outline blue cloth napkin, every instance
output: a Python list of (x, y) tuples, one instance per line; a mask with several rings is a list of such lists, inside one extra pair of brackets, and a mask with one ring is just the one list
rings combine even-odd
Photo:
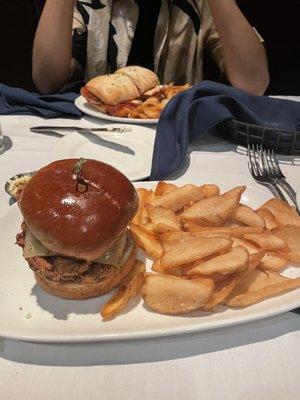
[(167, 105), (163, 111), (158, 123), (152, 163), (151, 180), (165, 179), (184, 164), (189, 142), (198, 136), (226, 120), (234, 119), (246, 123), (290, 131), (300, 130), (300, 103), (261, 96), (250, 95), (233, 87), (209, 81), (204, 81), (190, 89), (175, 96)]
[(72, 92), (49, 95), (41, 95), (37, 93), (27, 91), (19, 88), (10, 87), (0, 83), (0, 115), (33, 115), (48, 118), (62, 117), (79, 118), (82, 116), (81, 111), (73, 104), (78, 94)]

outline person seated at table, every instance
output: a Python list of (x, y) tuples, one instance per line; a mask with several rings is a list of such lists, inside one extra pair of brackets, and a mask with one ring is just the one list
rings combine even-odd
[(36, 33), (33, 50), (33, 78), (39, 92), (48, 93), (60, 90), (64, 85), (84, 72), (86, 81), (98, 75), (113, 72), (124, 65), (140, 65), (155, 71), (163, 83), (183, 84), (188, 82), (192, 84), (203, 81), (203, 51), (210, 53), (217, 64), (221, 73), (231, 85), (252, 94), (264, 94), (269, 82), (268, 65), (265, 50), (258, 36), (249, 24), (233, 0), (87, 0), (83, 1), (65, 0), (47, 0)]

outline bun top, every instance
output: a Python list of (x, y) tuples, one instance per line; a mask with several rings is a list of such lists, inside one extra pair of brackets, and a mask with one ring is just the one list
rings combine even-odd
[(137, 66), (129, 66), (118, 69), (115, 73), (115, 75), (119, 75), (126, 76), (134, 83), (138, 90), (140, 95), (160, 84), (159, 80), (156, 74), (152, 71), (143, 67)]
[(101, 101), (105, 104), (110, 105), (115, 105), (124, 102), (131, 101), (139, 97), (139, 92), (135, 84), (130, 78), (125, 75), (115, 74), (109, 75), (104, 75), (94, 78), (87, 83), (86, 87), (90, 93), (91, 93), (95, 96)]
[[(49, 249), (56, 253), (71, 257), (89, 260), (93, 260), (102, 255), (122, 233), (137, 211), (138, 205), (138, 198), (135, 189), (131, 183), (121, 172), (109, 165), (95, 160), (87, 160), (81, 165), (78, 159), (67, 159), (53, 162), (39, 170), (31, 179), (24, 188), (19, 201), (19, 205), (25, 221), (30, 231)], [(75, 166), (81, 167), (81, 171), (77, 172)]]

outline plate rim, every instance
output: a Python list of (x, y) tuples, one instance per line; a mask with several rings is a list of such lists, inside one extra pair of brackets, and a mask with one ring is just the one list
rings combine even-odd
[(117, 123), (140, 124), (144, 124), (155, 125), (158, 123), (159, 119), (137, 119), (121, 117), (116, 117), (100, 112), (102, 111), (90, 109), (84, 104), (83, 103), (85, 100), (84, 96), (80, 95), (75, 99), (74, 103), (77, 108), (84, 113), (93, 117), (98, 118), (102, 120), (112, 121)]
[[(67, 334), (55, 333), (48, 334), (34, 333), (19, 333), (7, 331), (0, 323), (0, 336), (9, 339), (29, 342), (50, 343), (102, 342), (134, 340), (183, 335), (198, 332), (205, 332), (211, 330), (217, 330), (232, 326), (240, 325), (273, 317), (300, 307), (300, 297), (286, 303), (284, 302), (266, 310), (250, 310), (257, 305), (255, 304), (246, 308), (251, 311), (244, 316), (240, 316), (236, 319), (232, 317), (222, 320), (213, 320), (201, 325), (201, 316), (199, 316), (199, 323), (188, 326), (175, 326), (167, 328), (150, 328), (137, 332), (131, 331), (124, 333), (106, 333), (96, 332), (92, 334), (88, 333)], [(181, 179), (168, 182), (183, 184), (204, 183), (204, 179)], [(137, 187), (146, 186), (150, 187), (155, 185), (158, 181), (151, 181), (143, 182), (140, 181), (132, 183)], [(265, 193), (266, 197), (273, 197), (261, 188), (250, 184), (246, 187), (259, 192)], [(17, 208), (16, 204), (11, 205), (13, 206), (8, 207), (0, 217), (0, 225), (3, 218), (13, 210)], [(235, 184), (230, 180), (224, 180), (220, 186)], [(283, 296), (300, 291), (300, 287), (294, 291), (283, 294)], [(277, 296), (264, 300), (266, 302)]]
[[(238, 320), (225, 320), (221, 323), (218, 321), (214, 321), (205, 325), (199, 329), (200, 325), (194, 325), (183, 329), (182, 327), (174, 327), (166, 329), (157, 329), (150, 331), (145, 330), (145, 331), (121, 333), (95, 334), (81, 334), (65, 335), (49, 334), (45, 335), (37, 334), (11, 334), (0, 328), (0, 336), (7, 339), (18, 340), (29, 342), (48, 343), (61, 343), (98, 342), (121, 341), (147, 339), (153, 338), (184, 335), (186, 334), (206, 332), (212, 330), (217, 330), (232, 326), (242, 325), (247, 323), (271, 318), (274, 316), (280, 315), (286, 312), (289, 312), (300, 306), (300, 299), (291, 307), (291, 304), (274, 309), (270, 309), (268, 313), (262, 311), (258, 314), (250, 314)], [(300, 289), (295, 290), (300, 291)]]

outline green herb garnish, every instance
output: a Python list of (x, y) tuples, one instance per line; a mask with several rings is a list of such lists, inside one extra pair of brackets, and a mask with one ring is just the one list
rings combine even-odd
[(85, 193), (88, 189), (88, 184), (82, 176), (82, 169), (83, 165), (87, 160), (83, 158), (80, 158), (78, 162), (74, 165), (73, 170), (74, 174), (76, 174), (76, 190), (81, 193)]
[(80, 158), (78, 162), (77, 161), (73, 168), (73, 172), (76, 174), (77, 174), (81, 173), (83, 165), (87, 160), (83, 158)]

